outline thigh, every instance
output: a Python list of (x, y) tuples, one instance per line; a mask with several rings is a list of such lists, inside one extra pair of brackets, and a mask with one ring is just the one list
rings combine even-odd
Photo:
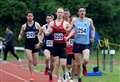
[(32, 53), (33, 62), (37, 64), (38, 60), (38, 58), (39, 52), (35, 52), (37, 53)]
[(62, 65), (66, 65), (67, 63), (67, 59), (65, 58), (60, 58), (60, 64)]
[(48, 59), (50, 58), (50, 51), (47, 49), (45, 49), (44, 52), (45, 57)]
[(25, 49), (25, 50), (27, 57), (28, 60), (33, 60), (32, 52), (33, 51), (29, 49)]
[(80, 63), (80, 55), (82, 54), (78, 53), (74, 53), (74, 55), (75, 61), (79, 61)]
[(88, 49), (84, 49), (82, 53), (83, 55), (83, 59), (89, 60), (90, 50)]

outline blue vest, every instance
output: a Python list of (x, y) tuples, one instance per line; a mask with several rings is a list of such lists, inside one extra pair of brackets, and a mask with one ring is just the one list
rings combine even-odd
[(80, 20), (80, 18), (77, 19), (74, 24), (75, 26), (74, 30), (75, 28), (75, 33), (76, 33), (74, 37), (75, 38), (74, 42), (80, 44), (90, 44), (90, 36), (89, 38), (90, 34), (90, 23), (87, 17), (86, 17), (82, 20)]

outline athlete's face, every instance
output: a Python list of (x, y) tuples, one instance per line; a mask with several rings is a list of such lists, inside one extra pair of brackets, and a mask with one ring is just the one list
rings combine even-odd
[(69, 18), (70, 16), (70, 12), (68, 11), (64, 11), (64, 18)]
[(27, 16), (27, 20), (28, 22), (32, 22), (34, 17), (33, 14), (34, 13), (28, 13)]
[(58, 9), (56, 13), (58, 19), (59, 19), (63, 18), (64, 14), (64, 10), (62, 9)]
[(51, 16), (47, 16), (46, 18), (46, 22), (49, 23), (52, 21), (53, 21), (53, 17)]
[(81, 18), (85, 17), (86, 13), (86, 12), (85, 8), (80, 8), (78, 12), (78, 13)]

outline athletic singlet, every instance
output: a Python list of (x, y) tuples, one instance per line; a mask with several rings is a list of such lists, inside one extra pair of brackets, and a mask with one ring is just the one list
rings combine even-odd
[[(45, 42), (45, 46), (48, 47), (53, 47), (53, 37), (51, 33), (50, 35), (46, 36), (45, 36), (44, 40)], [(46, 29), (48, 29), (48, 24), (45, 25)]]
[(90, 36), (89, 38), (90, 30), (90, 23), (88, 18), (86, 17), (82, 20), (79, 19), (79, 18), (75, 21), (74, 26), (75, 24), (75, 28), (73, 29), (75, 29), (75, 33), (76, 33), (74, 37), (75, 41), (73, 42), (80, 44), (90, 44)]
[(59, 26), (57, 26), (55, 21), (54, 20), (53, 33), (54, 43), (57, 44), (62, 43), (66, 43), (65, 39), (64, 38), (66, 35), (66, 31), (63, 26), (64, 20), (63, 20)]
[(34, 24), (32, 26), (28, 26), (27, 22), (26, 24), (25, 33), (25, 43), (28, 44), (37, 44), (39, 41), (37, 36), (39, 31), (40, 30), (36, 29), (35, 25), (35, 21)]

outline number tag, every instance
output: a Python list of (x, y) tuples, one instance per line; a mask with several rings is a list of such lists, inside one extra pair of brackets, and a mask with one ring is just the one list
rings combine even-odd
[(53, 47), (53, 40), (46, 40), (46, 46), (49, 47)]
[(86, 29), (81, 28), (80, 30), (80, 27), (77, 31), (77, 33), (79, 33), (81, 35), (86, 35)]
[(69, 39), (69, 45), (73, 46), (74, 40), (75, 39)]
[(35, 38), (35, 32), (27, 32), (26, 35), (27, 38)]
[(54, 33), (54, 40), (63, 40), (63, 33)]

